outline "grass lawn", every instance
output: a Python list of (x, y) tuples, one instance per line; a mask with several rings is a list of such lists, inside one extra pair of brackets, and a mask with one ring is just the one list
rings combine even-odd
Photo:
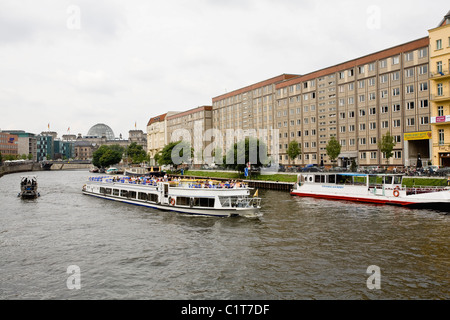
[(232, 172), (215, 172), (193, 171), (185, 171), (184, 176), (192, 176), (203, 177), (214, 178), (237, 179), (267, 181), (282, 182), (295, 183), (297, 179), (297, 175), (285, 175), (281, 174), (269, 175), (253, 175), (249, 178), (245, 178), (243, 174), (240, 174)]

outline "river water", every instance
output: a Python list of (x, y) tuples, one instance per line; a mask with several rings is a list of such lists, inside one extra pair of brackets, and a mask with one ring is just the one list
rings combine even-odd
[[(81, 188), (90, 173), (85, 171), (50, 171), (37, 173), (41, 198), (25, 201), (18, 198), (20, 174), (7, 175), (0, 179), (0, 299), (107, 299), (198, 300), (291, 300), (332, 299), (336, 300), (359, 299), (450, 299), (450, 294), (450, 216), (438, 212), (290, 197), (289, 193), (259, 190), (259, 194), (263, 199), (262, 216), (257, 218), (216, 218), (194, 217), (123, 204), (82, 195)], [(379, 273), (367, 272), (370, 265), (379, 267)], [(80, 269), (74, 273), (68, 273), (69, 266), (76, 266)], [(369, 290), (368, 282), (378, 286)], [(79, 284), (78, 290), (73, 288), (73, 284)], [(74, 274), (80, 282), (73, 281)]]

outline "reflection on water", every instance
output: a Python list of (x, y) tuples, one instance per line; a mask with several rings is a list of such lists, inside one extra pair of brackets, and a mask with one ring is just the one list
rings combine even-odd
[[(31, 202), (18, 199), (19, 175), (9, 175), (0, 179), (1, 224), (0, 229), (0, 299), (244, 299), (450, 299), (448, 273), (450, 265), (449, 244), (450, 217), (437, 212), (291, 197), (288, 193), (259, 190), (263, 201), (262, 217), (256, 218), (217, 218), (195, 217), (165, 212), (88, 197), (81, 194), (81, 187), (89, 172), (75, 171), (71, 172), (42, 172), (38, 174), (40, 198)], [(81, 268), (81, 290), (69, 290), (66, 285), (67, 269), (72, 264)], [(373, 264), (381, 268), (381, 290), (368, 290), (367, 285), (367, 268)]]

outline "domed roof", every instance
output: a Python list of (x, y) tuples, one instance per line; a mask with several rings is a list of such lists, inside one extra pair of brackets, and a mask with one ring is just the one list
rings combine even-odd
[(89, 130), (88, 135), (88, 136), (92, 136), (101, 137), (106, 136), (107, 140), (113, 140), (116, 138), (115, 137), (114, 133), (110, 127), (104, 124), (96, 124)]

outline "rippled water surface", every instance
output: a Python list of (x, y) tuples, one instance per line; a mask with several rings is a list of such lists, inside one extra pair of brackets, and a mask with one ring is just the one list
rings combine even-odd
[[(358, 299), (449, 299), (450, 241), (450, 216), (436, 212), (299, 198), (293, 198), (287, 193), (259, 190), (263, 200), (263, 215), (257, 219), (237, 218), (209, 218), (180, 215), (88, 197), (81, 194), (81, 188), (90, 173), (83, 171), (38, 172), (40, 198), (33, 201), (24, 201), (18, 198), (20, 175), (14, 174), (0, 178), (0, 299), (237, 299), (241, 300)], [(81, 290), (69, 290), (66, 283), (69, 276), (66, 269), (72, 265), (79, 266), (81, 271)], [(380, 290), (369, 290), (367, 268), (373, 264), (381, 268)]]

